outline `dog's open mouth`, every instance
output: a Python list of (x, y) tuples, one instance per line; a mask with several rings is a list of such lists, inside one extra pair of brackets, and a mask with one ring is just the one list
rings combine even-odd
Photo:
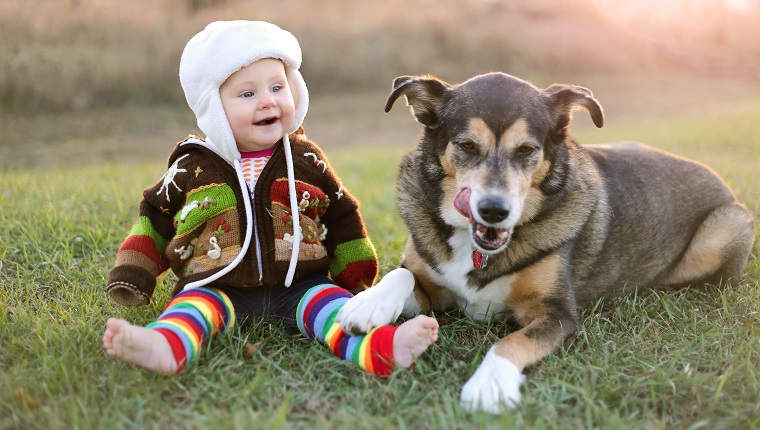
[(481, 248), (488, 251), (496, 250), (502, 247), (509, 240), (509, 230), (507, 229), (490, 227), (476, 222), (472, 222), (472, 237), (475, 243)]
[(473, 216), (469, 204), (470, 196), (471, 192), (469, 188), (463, 188), (455, 198), (454, 205), (458, 212), (469, 219), (472, 231), (472, 237), (475, 244), (485, 251), (494, 251), (504, 246), (509, 239), (510, 229), (502, 228), (498, 228), (482, 224), (476, 221)]

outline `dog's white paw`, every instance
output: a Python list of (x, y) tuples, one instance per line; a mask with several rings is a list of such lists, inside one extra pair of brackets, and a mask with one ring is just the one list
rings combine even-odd
[(520, 385), (524, 382), (525, 377), (512, 362), (497, 355), (492, 347), (476, 371), (463, 387), (461, 392), (460, 401), (461, 406), (472, 411), (484, 411), (494, 414), (499, 414), (507, 408), (513, 409), (520, 401)]
[(390, 272), (376, 285), (358, 294), (346, 302), (340, 310), (336, 318), (343, 330), (352, 335), (367, 333), (374, 328), (394, 322), (402, 312), (406, 300), (412, 293), (414, 286), (414, 277), (407, 269), (397, 269)]

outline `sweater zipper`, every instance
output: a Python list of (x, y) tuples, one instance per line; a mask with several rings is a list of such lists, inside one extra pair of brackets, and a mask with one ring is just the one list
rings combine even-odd
[(263, 276), (263, 266), (261, 254), (261, 249), (259, 236), (257, 223), (256, 206), (254, 195), (255, 193), (255, 186), (249, 189), (249, 194), (251, 201), (252, 214), (253, 226), (255, 241), (255, 245), (257, 261), (259, 276), (259, 283), (261, 283)]

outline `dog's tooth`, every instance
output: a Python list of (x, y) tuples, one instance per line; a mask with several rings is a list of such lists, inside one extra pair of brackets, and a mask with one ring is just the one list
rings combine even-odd
[(498, 237), (501, 239), (506, 239), (508, 236), (509, 232), (505, 230), (498, 233)]
[(483, 230), (477, 229), (475, 233), (478, 237), (483, 238), (485, 234), (485, 232)]

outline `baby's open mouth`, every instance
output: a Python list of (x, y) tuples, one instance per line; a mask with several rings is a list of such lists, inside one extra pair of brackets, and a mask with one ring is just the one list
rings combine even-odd
[(276, 117), (271, 117), (273, 118), (268, 118), (253, 124), (259, 126), (270, 125), (276, 122), (279, 119)]

